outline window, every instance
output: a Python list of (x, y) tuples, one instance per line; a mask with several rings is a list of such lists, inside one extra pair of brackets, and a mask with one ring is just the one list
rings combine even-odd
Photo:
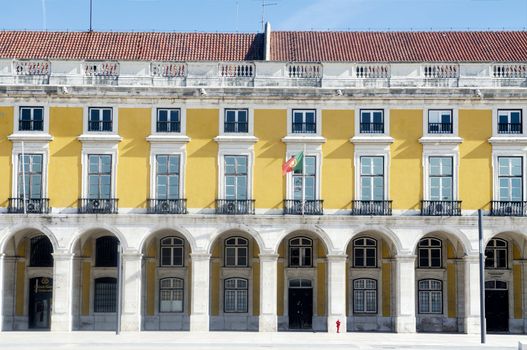
[(181, 132), (181, 116), (180, 109), (158, 108), (157, 113), (156, 132), (166, 132), (177, 133)]
[(248, 196), (247, 194), (248, 176), (247, 156), (224, 156), (225, 170), (225, 196), (227, 200), (246, 200)]
[(491, 281), (486, 281), (485, 284), (485, 289), (496, 290), (506, 290), (508, 289), (507, 282), (505, 281), (493, 280)]
[(21, 198), (23, 197), (31, 199), (38, 199), (42, 198), (42, 180), (43, 166), (42, 162), (43, 156), (40, 154), (28, 154), (22, 155), (20, 154), (18, 158), (18, 197)]
[(507, 269), (508, 263), (508, 245), (507, 241), (500, 239), (494, 239), (490, 240), (486, 247), (485, 252), (485, 268), (492, 269)]
[(384, 159), (380, 156), (373, 157), (360, 157), (361, 169), (361, 176), (360, 180), (361, 192), (361, 200), (384, 200)]
[(112, 108), (88, 108), (88, 131), (100, 131), (109, 132), (113, 131)]
[(156, 155), (156, 199), (160, 199), (164, 200), (169, 199), (179, 199), (180, 195), (180, 155)]
[(19, 112), (19, 131), (43, 131), (44, 125), (44, 111), (43, 107), (20, 107)]
[(424, 268), (438, 268), (442, 267), (442, 244), (441, 240), (433, 238), (424, 238), (419, 241), (418, 248), (419, 267)]
[(160, 280), (159, 296), (160, 303), (159, 312), (183, 312), (184, 306), (183, 307), (184, 293), (184, 280), (179, 278), (165, 278)]
[(248, 109), (226, 109), (224, 116), (224, 133), (248, 133)]
[(375, 239), (369, 238), (358, 238), (353, 241), (353, 267), (377, 267), (377, 243)]
[(305, 133), (312, 134), (316, 133), (316, 110), (292, 110), (292, 133)]
[(248, 313), (248, 282), (246, 279), (236, 278), (232, 278), (224, 280), (224, 313)]
[(360, 133), (384, 133), (384, 110), (360, 110)]
[(161, 259), (161, 266), (177, 266), (181, 267), (184, 266), (184, 242), (182, 239), (175, 237), (168, 237), (161, 239), (160, 243)]
[(499, 170), (498, 172), (499, 194), (499, 201), (523, 201), (523, 172), (522, 157), (498, 157)]
[(295, 169), (292, 176), (293, 184), (293, 195), (295, 200), (316, 200), (316, 156), (305, 156), (302, 161), (303, 165), (301, 169), (297, 170)]
[(353, 313), (377, 313), (377, 281), (373, 279), (363, 278), (365, 279), (357, 279), (353, 281)]
[(119, 243), (118, 238), (111, 236), (104, 236), (96, 239), (96, 244), (95, 255), (96, 261), (95, 263), (96, 267), (116, 267), (117, 265), (118, 252), (117, 251)]
[(111, 179), (112, 155), (89, 155), (88, 158), (89, 165), (88, 172), (88, 197), (91, 199), (109, 199), (111, 196)]
[(429, 157), (429, 199), (435, 201), (453, 201), (453, 161), (452, 157)]
[(433, 134), (453, 134), (453, 125), (452, 110), (428, 110), (428, 133)]
[(418, 283), (418, 309), (420, 314), (442, 314), (442, 302), (443, 298), (442, 285), (442, 281), (438, 280), (430, 279), (420, 280)]
[(94, 296), (94, 313), (102, 312), (111, 313), (116, 312), (117, 298), (117, 278), (104, 277), (95, 279)]
[(289, 240), (289, 267), (312, 267), (312, 248), (313, 244), (311, 239), (304, 237), (299, 237)]
[(30, 243), (30, 266), (35, 267), (53, 267), (53, 258), (52, 254), (53, 252), (53, 248), (51, 243), (48, 237), (44, 235), (41, 235), (31, 238)]
[(498, 110), (498, 134), (522, 134), (522, 110)]
[(225, 240), (225, 263), (224, 261), (226, 267), (244, 267), (248, 266), (248, 240), (241, 237), (232, 237)]

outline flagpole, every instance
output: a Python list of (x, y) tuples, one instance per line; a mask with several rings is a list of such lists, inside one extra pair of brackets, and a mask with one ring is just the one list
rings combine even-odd
[(23, 189), (22, 194), (23, 192), (22, 206), (23, 204), (23, 213), (25, 214), (27, 213), (26, 206), (26, 185), (25, 170), (25, 166), (24, 162), (25, 160), (25, 156), (24, 141), (22, 141), (22, 156), (20, 161), (19, 159), (19, 164), (21, 161), (22, 165), (22, 173), (23, 177), (22, 179)]

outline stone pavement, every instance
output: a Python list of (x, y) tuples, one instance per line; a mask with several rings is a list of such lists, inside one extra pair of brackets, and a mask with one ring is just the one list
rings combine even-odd
[(361, 333), (331, 334), (326, 333), (296, 332), (263, 333), (241, 332), (214, 332), (200, 333), (178, 332), (155, 332), (123, 333), (118, 336), (110, 332), (77, 332), (65, 333), (33, 332), (6, 332), (0, 334), (0, 350), (39, 350), (108, 349), (113, 350), (130, 349), (134, 350), (167, 349), (201, 349), (205, 350), (240, 349), (329, 349), (333, 350), (344, 349), (381, 349), (385, 350), (400, 349), (424, 349), (428, 350), (449, 348), (466, 350), (473, 349), (518, 349), (518, 341), (527, 342), (527, 335), (487, 335), (487, 344), (481, 346), (479, 336), (456, 334), (423, 334)]

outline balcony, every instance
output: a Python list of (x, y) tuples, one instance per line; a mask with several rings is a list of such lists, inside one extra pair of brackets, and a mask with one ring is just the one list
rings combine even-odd
[(491, 201), (491, 211), (490, 216), (527, 216), (527, 201)]
[(241, 215), (248, 214), (253, 215), (255, 212), (254, 208), (254, 204), (255, 200), (247, 199), (249, 200), (225, 199), (216, 199), (216, 209), (215, 214), (234, 215)]
[(247, 133), (248, 131), (248, 123), (244, 122), (225, 122), (224, 125), (224, 132), (229, 133)]
[(498, 133), (501, 134), (521, 134), (522, 132), (522, 124), (520, 123), (498, 123)]
[(148, 203), (147, 214), (186, 214), (187, 210), (186, 199), (148, 199)]
[(392, 215), (392, 200), (352, 200), (352, 206), (351, 215), (384, 216), (388, 216)]
[(360, 133), (379, 134), (385, 133), (384, 132), (384, 123), (360, 123)]
[(421, 216), (461, 216), (461, 201), (422, 200), (421, 203)]
[(428, 133), (431, 134), (452, 134), (452, 123), (429, 123), (428, 126)]
[(118, 199), (114, 198), (80, 198), (78, 202), (78, 214), (118, 214)]
[(316, 132), (316, 123), (293, 123), (292, 126), (292, 133), (297, 134), (315, 134)]
[(323, 200), (289, 200), (285, 199), (284, 202), (284, 215), (323, 215)]
[(17, 214), (25, 214), (23, 213), (32, 214), (48, 214), (50, 211), (48, 198), (29, 198), (25, 200), (22, 198), (8, 198), (8, 213)]

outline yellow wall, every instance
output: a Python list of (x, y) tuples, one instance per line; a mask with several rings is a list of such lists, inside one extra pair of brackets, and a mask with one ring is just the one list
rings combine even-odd
[(148, 246), (147, 255), (146, 277), (147, 283), (147, 303), (146, 307), (148, 316), (153, 316), (155, 313), (155, 301), (156, 297), (155, 286), (155, 281), (157, 261), (157, 243), (155, 239), (153, 239)]
[[(391, 316), (391, 291), (393, 287), (391, 283), (392, 263), (390, 262), (383, 263), (381, 268), (382, 278), (382, 301), (382, 313), (383, 317), (387, 317)], [(382, 258), (387, 259), (391, 258), (391, 255), (388, 244), (384, 241), (382, 241)]]
[(83, 133), (83, 108), (51, 107), (49, 112), (50, 118), (49, 130), (54, 139), (49, 146), (50, 151), (48, 185), (48, 192), (50, 200), (50, 206), (59, 208), (72, 207), (76, 207), (78, 199), (81, 197), (81, 153), (82, 145), (76, 138)]
[(126, 208), (144, 208), (149, 194), (149, 160), (150, 148), (146, 138), (150, 133), (151, 125), (151, 109), (141, 108), (119, 108), (119, 122), (118, 131), (123, 140), (118, 144), (119, 154), (119, 160), (117, 174), (117, 196), (119, 199), (119, 207)]
[(17, 260), (16, 267), (16, 292), (15, 315), (18, 316), (24, 316), (25, 298), (25, 281), (26, 263), (27, 251), (28, 239), (22, 239), (17, 250), (17, 256), (25, 259), (21, 260)]
[(463, 140), (459, 147), (460, 162), (459, 167), (459, 192), (463, 209), (475, 210), (480, 208), (489, 209), (489, 203), (492, 198), (492, 191), (491, 146), (488, 141), (492, 134), (492, 114), (491, 110), (459, 110), (459, 135)]
[(391, 146), (390, 181), (390, 198), (393, 202), (393, 209), (419, 209), (422, 196), (422, 146), (418, 141), (422, 134), (422, 110), (390, 110), (390, 135), (395, 139)]
[(322, 115), (323, 120), (322, 127), (322, 134), (327, 140), (322, 149), (324, 155), (321, 181), (322, 199), (324, 199), (324, 207), (328, 209), (349, 209), (351, 200), (353, 197), (354, 180), (353, 173), (353, 146), (348, 140), (353, 136), (354, 124), (354, 110), (323, 110)]
[(282, 202), (285, 197), (285, 178), (281, 172), (282, 163), (285, 158), (286, 146), (281, 140), (287, 133), (286, 126), (287, 110), (254, 110), (254, 134), (259, 140), (254, 147), (255, 160), (254, 167), (254, 188), (253, 193), (256, 207), (261, 208), (265, 208), (282, 209)]
[(0, 179), (3, 179), (0, 182), (0, 207), (7, 207), (8, 203), (8, 198), (11, 197), (12, 170), (11, 166), (12, 144), (7, 138), (13, 131), (13, 125), (14, 111), (13, 107), (0, 107)]
[(187, 134), (191, 139), (187, 147), (186, 182), (186, 195), (189, 208), (214, 208), (217, 191), (217, 166), (218, 144), (212, 139), (218, 136), (218, 127), (219, 109), (187, 109)]

